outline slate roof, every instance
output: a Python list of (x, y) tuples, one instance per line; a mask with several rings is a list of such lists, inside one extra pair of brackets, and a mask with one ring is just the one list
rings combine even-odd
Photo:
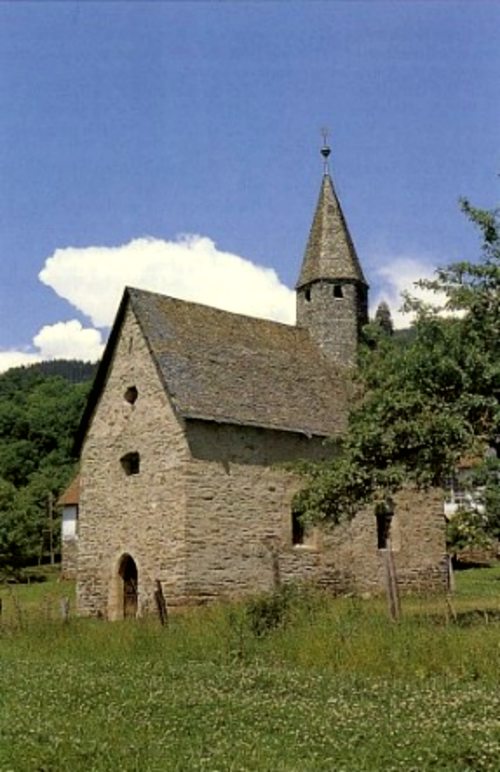
[(290, 431), (321, 436), (337, 435), (346, 430), (347, 396), (346, 372), (339, 366), (326, 359), (305, 329), (237, 314), (133, 288), (126, 288), (104, 355), (98, 370), (81, 424), (76, 444), (78, 450), (104, 384), (125, 313), (130, 304), (140, 326), (167, 393), (178, 415), (187, 419), (196, 419)]
[(128, 287), (126, 292), (170, 397), (178, 413), (184, 417), (326, 435), (337, 434), (345, 429), (346, 399), (345, 373), (327, 360), (305, 330), (272, 321), (231, 313), (206, 306)]
[(366, 285), (366, 281), (338, 199), (330, 175), (325, 172), (323, 179), (298, 281), (296, 285), (297, 289), (314, 281), (325, 279), (347, 279), (360, 281)]

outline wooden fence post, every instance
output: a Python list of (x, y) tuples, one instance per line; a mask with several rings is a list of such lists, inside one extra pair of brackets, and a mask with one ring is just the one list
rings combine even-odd
[(161, 625), (164, 626), (168, 624), (168, 616), (167, 607), (160, 580), (156, 580), (156, 588), (154, 594), (160, 621)]
[(393, 550), (389, 548), (383, 551), (384, 553), (386, 580), (386, 586), (388, 605), (389, 614), (392, 621), (399, 621), (400, 617), (400, 605), (396, 571), (395, 567)]
[(49, 545), (49, 549), (50, 565), (55, 565), (54, 542), (54, 503), (53, 494), (49, 490), (47, 503), (48, 515), (48, 525)]
[(451, 595), (455, 593), (455, 576), (453, 566), (453, 559), (451, 555), (447, 555), (447, 567), (448, 571), (447, 575), (448, 591)]
[(70, 606), (70, 601), (68, 597), (63, 597), (60, 602), (60, 606), (62, 621), (66, 624), (69, 620)]

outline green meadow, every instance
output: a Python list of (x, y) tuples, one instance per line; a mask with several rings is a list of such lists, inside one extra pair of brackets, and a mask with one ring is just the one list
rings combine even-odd
[(383, 600), (333, 599), (324, 594), (291, 590), (269, 599), (257, 599), (238, 605), (221, 605), (172, 615), (165, 629), (155, 620), (116, 623), (60, 617), (60, 600), (72, 592), (71, 585), (52, 580), (28, 586), (0, 587), (3, 610), (0, 623), (0, 770), (18, 772), (183, 770), (297, 770), (362, 771), (500, 770), (500, 566), (463, 571), (457, 574), (457, 591), (451, 602), (439, 597), (402, 599), (402, 620), (395, 625), (388, 618)]

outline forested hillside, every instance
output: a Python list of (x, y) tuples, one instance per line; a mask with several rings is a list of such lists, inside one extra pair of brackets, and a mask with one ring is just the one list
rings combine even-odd
[(57, 550), (59, 542), (59, 527), (56, 510), (53, 505), (75, 471), (75, 460), (72, 456), (73, 438), (80, 419), (95, 367), (89, 363), (62, 361), (43, 363), (28, 367), (14, 368), (0, 375), (0, 573), (15, 571), (23, 565), (47, 559), (50, 543), (50, 531), (52, 526), (54, 548)]
[[(29, 369), (32, 373), (40, 373), (46, 376), (60, 376), (68, 381), (72, 383), (79, 383), (86, 382), (94, 376), (98, 364), (76, 360), (53, 360), (38, 363), (31, 366)], [(17, 368), (25, 371), (28, 368)]]

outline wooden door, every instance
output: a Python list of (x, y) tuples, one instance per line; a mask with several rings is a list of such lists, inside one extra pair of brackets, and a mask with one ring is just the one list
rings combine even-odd
[(137, 567), (133, 558), (129, 555), (125, 555), (121, 562), (120, 572), (123, 582), (123, 614), (124, 618), (135, 618), (137, 614), (138, 600), (138, 576)]

